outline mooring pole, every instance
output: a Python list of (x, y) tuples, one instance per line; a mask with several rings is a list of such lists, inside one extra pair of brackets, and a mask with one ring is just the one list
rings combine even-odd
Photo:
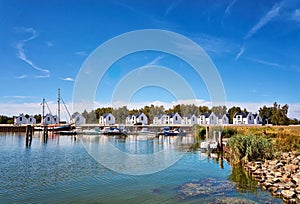
[(43, 135), (44, 144), (45, 143), (47, 143), (48, 137), (48, 130), (47, 126), (44, 126)]
[(219, 131), (219, 139), (218, 140), (220, 148), (220, 151), (223, 151), (222, 136), (222, 131)]
[(206, 141), (209, 141), (209, 126), (206, 126)]
[(31, 125), (27, 125), (26, 130), (26, 147), (27, 147), (31, 146), (32, 138), (32, 126)]

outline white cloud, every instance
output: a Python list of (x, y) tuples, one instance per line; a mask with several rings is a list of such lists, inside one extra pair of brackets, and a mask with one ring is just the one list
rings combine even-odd
[(250, 38), (251, 37), (260, 29), (266, 24), (279, 14), (279, 10), (281, 9), (282, 4), (278, 4), (276, 3), (272, 8), (271, 10), (266, 13), (267, 14), (263, 16), (256, 25), (253, 26), (250, 31), (246, 34), (244, 38), (245, 40)]
[(270, 66), (278, 67), (282, 67), (280, 64), (272, 62), (262, 60), (256, 59), (251, 59), (251, 61), (265, 65)]
[(225, 10), (225, 14), (228, 15), (231, 11), (231, 9), (233, 6), (237, 1), (238, 0), (232, 0), (228, 6), (227, 6)]
[(14, 29), (18, 32), (27, 33), (31, 34), (31, 36), (22, 40), (19, 41), (16, 45), (17, 53), (17, 57), (28, 64), (34, 69), (38, 71), (42, 72), (45, 77), (49, 77), (50, 70), (44, 69), (34, 64), (26, 55), (25, 50), (24, 48), (26, 43), (38, 37), (37, 31), (32, 28), (29, 28), (19, 27)]
[(74, 79), (70, 77), (65, 77), (67, 78), (61, 78), (62, 80), (67, 81), (76, 81)]
[(240, 48), (240, 49), (235, 58), (235, 60), (238, 60), (243, 53), (244, 53), (246, 49), (244, 45)]
[(21, 75), (14, 77), (18, 79), (22, 79), (27, 78), (27, 75), (25, 74), (23, 75)]
[(51, 47), (55, 45), (50, 41), (46, 41), (45, 44), (49, 47)]
[(294, 13), (292, 15), (292, 20), (299, 21), (300, 21), (300, 9), (296, 9)]
[(87, 56), (89, 55), (85, 52), (87, 51), (79, 51), (75, 52), (75, 55), (82, 56)]
[(145, 65), (145, 66), (156, 65), (157, 65), (158, 62), (162, 59), (163, 59), (163, 56), (159, 56), (157, 57), (150, 62)]

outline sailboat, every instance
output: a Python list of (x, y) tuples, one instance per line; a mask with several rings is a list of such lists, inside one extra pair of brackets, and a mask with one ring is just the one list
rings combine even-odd
[[(61, 124), (60, 117), (60, 103), (61, 99), (67, 112), (69, 116), (71, 121), (71, 116), (61, 96), (60, 95), (60, 89), (58, 89), (58, 110), (58, 116), (56, 117), (52, 115), (49, 107), (44, 98), (43, 97), (42, 108), (42, 116), (41, 127), (36, 127), (35, 130), (41, 130), (46, 126), (49, 131), (57, 131), (55, 132), (64, 131), (69, 131), (73, 129), (73, 123), (65, 124)], [(46, 119), (48, 120), (50, 124), (47, 124), (47, 122), (45, 122), (46, 118), (45, 113), (45, 103), (50, 113), (50, 115), (46, 117), (51, 117), (50, 119), (48, 118)], [(52, 120), (54, 121), (49, 121)]]

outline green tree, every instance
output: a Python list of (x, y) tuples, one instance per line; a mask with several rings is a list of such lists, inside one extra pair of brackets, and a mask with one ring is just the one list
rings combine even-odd
[(227, 108), (226, 106), (213, 106), (211, 110), (211, 112), (215, 113), (217, 115), (222, 115), (226, 114)]

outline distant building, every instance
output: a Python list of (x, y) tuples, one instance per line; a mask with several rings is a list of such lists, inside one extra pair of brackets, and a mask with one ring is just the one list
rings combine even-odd
[(236, 113), (233, 118), (233, 124), (254, 124), (254, 117), (252, 113), (250, 111), (248, 114), (246, 113), (241, 112), (243, 113)]
[(262, 119), (260, 115), (256, 113), (257, 114), (253, 114), (254, 118), (254, 124), (262, 124), (263, 120), (262, 122)]
[(182, 124), (187, 125), (192, 125), (197, 124), (197, 117), (193, 114), (189, 114), (182, 117)]
[(99, 120), (99, 124), (102, 125), (114, 125), (115, 123), (115, 117), (110, 113), (106, 113), (108, 114), (102, 114), (104, 115), (100, 116)]
[(182, 119), (180, 115), (176, 112), (177, 113), (173, 113), (167, 114), (166, 122), (168, 122), (165, 124), (180, 124), (182, 123)]
[(76, 124), (74, 125), (79, 125), (86, 124), (86, 118), (81, 115), (80, 113), (77, 113), (72, 115), (72, 121)]
[(225, 114), (221, 115), (216, 117), (218, 117), (218, 124), (222, 125), (229, 124), (229, 117)]
[(146, 125), (148, 124), (148, 120), (147, 116), (143, 113), (138, 113), (140, 114), (135, 114), (127, 116), (125, 123), (128, 125), (130, 124), (133, 125), (137, 124)]
[(153, 120), (153, 124), (156, 125), (160, 125), (165, 123), (163, 122), (165, 117), (167, 116), (164, 114), (160, 114), (155, 116), (154, 116)]
[(211, 113), (204, 113), (200, 114), (200, 116), (198, 118), (198, 124), (201, 125), (213, 125), (218, 124), (218, 118), (213, 112)]
[(27, 119), (27, 124), (36, 124), (36, 120), (33, 116), (29, 116)]
[(27, 119), (24, 115), (23, 113), (18, 116), (14, 117), (14, 124), (16, 125), (27, 124)]
[(57, 116), (56, 115), (52, 115), (49, 113), (45, 115), (43, 121), (43, 122), (45, 125), (54, 124), (58, 124), (59, 122), (59, 120)]

